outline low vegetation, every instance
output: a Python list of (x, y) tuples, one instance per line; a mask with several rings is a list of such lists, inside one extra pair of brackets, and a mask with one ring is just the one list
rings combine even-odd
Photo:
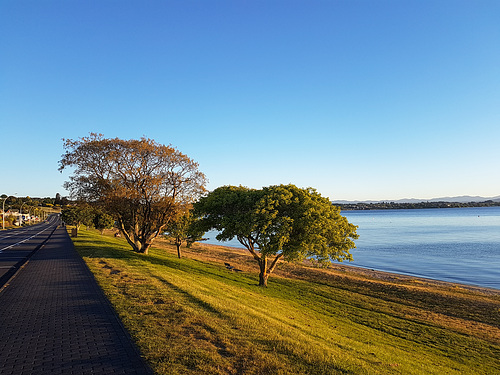
[(199, 244), (183, 250), (184, 257), (178, 260), (175, 246), (164, 241), (151, 248), (148, 255), (132, 252), (124, 239), (100, 235), (96, 230), (80, 231), (74, 240), (77, 249), (85, 260), (142, 352), (157, 374), (487, 374), (500, 373), (500, 292), (473, 290), (466, 287), (396, 276), (380, 278), (367, 272), (357, 272), (343, 265), (322, 269), (281, 262), (268, 288), (258, 288), (251, 257), (240, 250)]

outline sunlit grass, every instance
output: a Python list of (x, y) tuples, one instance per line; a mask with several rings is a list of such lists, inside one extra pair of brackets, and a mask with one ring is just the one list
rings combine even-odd
[[(104, 236), (92, 231), (81, 231), (75, 242), (77, 249), (84, 258), (144, 355), (158, 374), (491, 374), (500, 372), (499, 298), (465, 291), (441, 288), (433, 291), (422, 285), (396, 285), (348, 275), (337, 276), (315, 270), (299, 277), (273, 277), (267, 289), (258, 287), (256, 273), (249, 271), (239, 273), (228, 271), (223, 264), (224, 260), (217, 261), (204, 256), (204, 250), (191, 251), (188, 258), (177, 259), (174, 248), (152, 249), (149, 255), (134, 254), (122, 239)], [(280, 272), (293, 276), (297, 268), (285, 264)]]

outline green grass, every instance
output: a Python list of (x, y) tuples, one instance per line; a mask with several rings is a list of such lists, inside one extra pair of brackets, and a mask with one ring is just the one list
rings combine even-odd
[(134, 254), (122, 239), (103, 236), (94, 231), (81, 231), (74, 241), (77, 249), (85, 260), (147, 360), (158, 374), (489, 374), (500, 373), (500, 300), (498, 295), (487, 296), (458, 288), (430, 289), (426, 287), (378, 282), (367, 278), (313, 272), (311, 277), (271, 277), (268, 289), (258, 287), (256, 272), (233, 273), (224, 269), (223, 260), (216, 262), (203, 259), (176, 258), (173, 248), (151, 250), (149, 255)]

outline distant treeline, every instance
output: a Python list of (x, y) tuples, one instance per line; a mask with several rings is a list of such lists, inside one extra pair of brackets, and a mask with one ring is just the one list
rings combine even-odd
[(22, 197), (2, 195), (2, 201), (5, 197), (5, 202), (0, 201), (0, 212), (2, 207), (5, 207), (5, 210), (12, 209), (19, 209), (24, 206), (29, 207), (29, 206), (40, 207), (55, 207), (64, 206), (73, 203), (66, 197), (62, 197), (58, 192), (54, 198), (48, 197), (43, 198), (26, 196), (27, 197)]
[(500, 206), (500, 201), (487, 200), (482, 202), (469, 202), (465, 203), (461, 202), (446, 202), (442, 201), (436, 202), (403, 203), (389, 202), (367, 203), (356, 203), (340, 204), (334, 203), (334, 205), (338, 206), (343, 210), (369, 210), (392, 209), (414, 209), (437, 208), (449, 208), (472, 207), (483, 207)]

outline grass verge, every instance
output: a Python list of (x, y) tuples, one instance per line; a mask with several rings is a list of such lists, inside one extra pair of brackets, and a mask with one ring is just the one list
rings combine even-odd
[[(250, 258), (240, 251), (200, 245), (190, 250), (184, 249), (185, 257), (178, 259), (173, 246), (162, 242), (147, 255), (134, 254), (123, 239), (103, 236), (94, 230), (80, 232), (74, 243), (142, 352), (157, 374), (487, 374), (500, 373), (500, 293), (473, 291), (454, 285), (434, 285), (416, 279), (384, 280), (343, 269), (322, 270), (282, 263), (267, 289), (257, 287), (258, 278)], [(224, 262), (230, 262), (244, 272), (230, 272), (224, 266)]]

